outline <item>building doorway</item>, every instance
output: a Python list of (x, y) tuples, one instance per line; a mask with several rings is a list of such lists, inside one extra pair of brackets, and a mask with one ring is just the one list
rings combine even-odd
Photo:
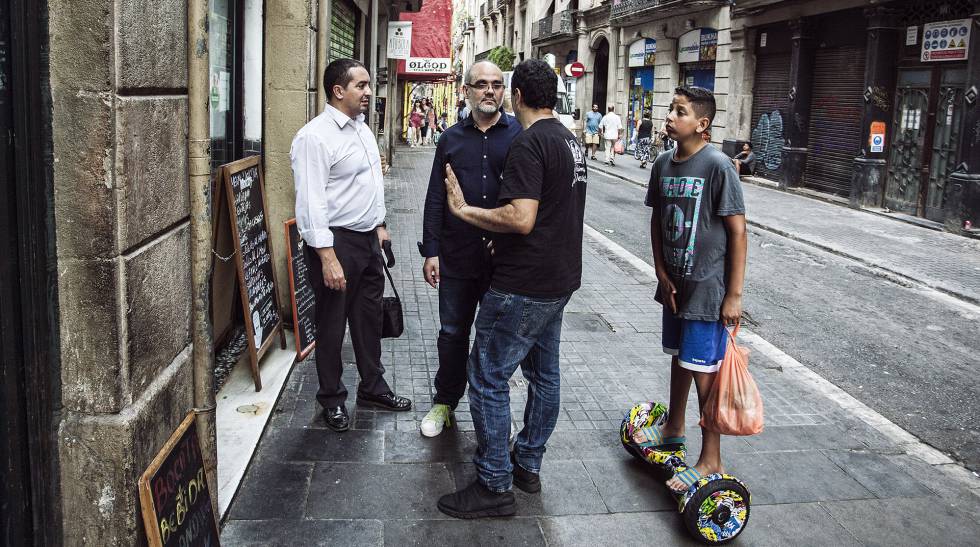
[(5, 85), (0, 86), (0, 124), (5, 128), (4, 153), (0, 155), (0, 257), (0, 330), (0, 481), (6, 490), (0, 500), (0, 545), (60, 545), (59, 522), (55, 516), (57, 479), (55, 409), (60, 402), (57, 341), (57, 274), (54, 253), (53, 201), (50, 91), (48, 87), (47, 1), (13, 0), (0, 4), (0, 75)]
[(609, 50), (609, 43), (605, 38), (601, 38), (598, 44), (595, 48), (595, 63), (593, 73), (593, 87), (592, 104), (598, 104), (600, 108), (600, 112), (604, 113), (608, 110), (607, 99), (607, 86), (608, 72)]
[(885, 206), (892, 210), (929, 219), (938, 222), (943, 222), (943, 200), (946, 182), (954, 169), (964, 107), (963, 92), (966, 81), (966, 67), (959, 65), (947, 67), (928, 67), (903, 69), (899, 71), (892, 128), (893, 138), (888, 160), (888, 177), (885, 193)]

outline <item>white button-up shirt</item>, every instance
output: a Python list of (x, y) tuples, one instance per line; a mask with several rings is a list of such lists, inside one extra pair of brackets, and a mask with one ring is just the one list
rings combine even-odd
[(332, 247), (335, 241), (329, 227), (338, 227), (363, 232), (373, 230), (385, 220), (386, 212), (380, 154), (376, 140), (360, 114), (355, 120), (328, 104), (322, 113), (302, 127), (293, 139), (290, 154), (296, 192), (296, 219), (300, 235), (307, 244), (315, 248)]

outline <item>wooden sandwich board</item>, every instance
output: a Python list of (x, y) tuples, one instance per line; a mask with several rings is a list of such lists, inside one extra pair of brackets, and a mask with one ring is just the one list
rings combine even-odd
[(253, 380), (257, 391), (261, 391), (262, 386), (258, 363), (274, 341), (274, 335), (279, 334), (281, 348), (286, 349), (286, 342), (278, 300), (273, 256), (269, 240), (270, 234), (268, 216), (266, 212), (264, 186), (259, 156), (252, 156), (222, 166), (220, 175), (224, 191), (218, 191), (216, 207), (222, 207), (222, 202), (227, 208), (227, 216), (215, 214), (218, 219), (228, 218), (226, 222), (216, 222), (214, 242), (219, 240), (221, 231), (227, 228), (231, 231), (242, 308)]
[(295, 218), (285, 222), (285, 231), (288, 257), (287, 264), (288, 268), (292, 311), (294, 322), (294, 333), (297, 351), (297, 360), (301, 361), (315, 348), (316, 339), (315, 293), (308, 277), (309, 273), (305, 252), (305, 243), (300, 236)]
[(138, 483), (141, 509), (148, 542), (151, 547), (188, 546), (219, 546), (219, 535), (217, 521), (213, 508), (210, 490), (196, 425), (195, 414), (192, 410), (184, 419), (141, 476)]

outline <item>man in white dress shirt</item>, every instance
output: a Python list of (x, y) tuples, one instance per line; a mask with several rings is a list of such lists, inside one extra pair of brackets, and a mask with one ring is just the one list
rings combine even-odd
[(341, 353), (345, 330), (348, 324), (360, 378), (356, 403), (397, 411), (408, 411), (412, 401), (394, 394), (383, 377), (384, 368), (381, 362), (382, 297), (385, 284), (381, 258), (381, 243), (390, 239), (384, 220), (386, 213), (380, 155), (376, 140), (364, 120), (371, 98), (370, 75), (361, 63), (352, 59), (339, 59), (330, 63), (324, 72), (324, 86), (329, 100), (323, 112), (304, 126), (294, 138), (290, 153), (296, 191), (296, 217), (300, 234), (305, 242), (310, 275), (316, 298), (317, 346), (315, 356), (320, 387), (316, 397), (323, 408), (326, 425), (337, 432), (349, 429), (350, 422), (345, 405), (347, 390), (341, 379), (343, 368)]

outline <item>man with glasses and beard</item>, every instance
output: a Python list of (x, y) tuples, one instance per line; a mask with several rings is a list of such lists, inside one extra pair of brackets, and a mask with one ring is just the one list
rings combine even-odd
[(489, 286), (490, 276), (489, 233), (466, 223), (448, 212), (445, 187), (446, 163), (451, 165), (468, 202), (480, 207), (491, 208), (497, 204), (499, 183), (510, 144), (521, 131), (521, 126), (514, 117), (501, 111), (504, 92), (504, 75), (493, 62), (483, 61), (474, 64), (469, 71), (464, 89), (471, 114), (446, 130), (438, 141), (425, 202), (423, 225), (423, 239), (419, 246), (424, 262), (422, 272), (425, 281), (439, 291), (440, 329), (437, 342), (439, 362), (432, 408), (420, 423), (421, 434), (433, 438), (453, 422), (453, 412), (466, 388), (470, 333), (478, 304)]

